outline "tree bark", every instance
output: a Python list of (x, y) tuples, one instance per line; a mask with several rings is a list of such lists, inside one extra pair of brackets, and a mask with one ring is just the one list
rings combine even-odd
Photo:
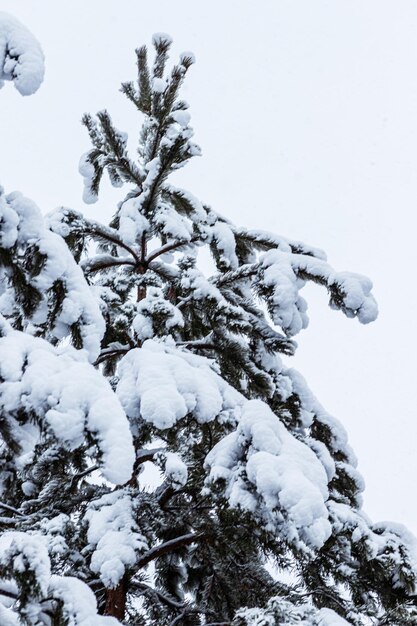
[(126, 603), (126, 595), (127, 587), (125, 575), (117, 586), (112, 589), (108, 589), (106, 593), (106, 603), (104, 613), (104, 615), (110, 616), (114, 617), (120, 621), (123, 621), (125, 617)]

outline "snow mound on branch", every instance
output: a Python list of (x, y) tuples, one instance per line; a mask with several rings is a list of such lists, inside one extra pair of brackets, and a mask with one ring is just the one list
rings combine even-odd
[(117, 388), (117, 394), (128, 417), (132, 419), (142, 419), (163, 430), (171, 427), (188, 414), (192, 413), (199, 423), (205, 423), (213, 420), (222, 414), (226, 418), (227, 414), (233, 411), (237, 414), (244, 400), (242, 396), (225, 382), (211, 367), (211, 361), (205, 358), (183, 352), (166, 344), (151, 340), (146, 340), (141, 348), (131, 350), (121, 361), (118, 368), (119, 381)]
[(89, 544), (95, 548), (91, 560), (91, 570), (99, 574), (102, 581), (106, 587), (114, 588), (123, 576), (126, 567), (135, 565), (137, 558), (137, 551), (142, 551), (149, 548), (145, 538), (139, 533), (137, 525), (134, 519), (132, 500), (128, 493), (121, 491), (117, 491), (106, 495), (91, 504), (84, 518), (89, 524), (87, 535)]
[[(46, 341), (18, 331), (9, 330), (3, 325), (4, 336), (0, 338), (0, 409), (10, 415), (13, 422), (13, 430), (19, 432), (19, 440), (24, 449), (21, 461), (29, 460), (38, 439), (32, 434), (34, 426), (30, 417), (35, 415), (68, 449), (73, 450), (85, 443), (86, 437), (94, 440), (102, 456), (102, 472), (106, 479), (117, 484), (124, 483), (130, 478), (134, 460), (134, 451), (128, 422), (119, 401), (106, 380), (86, 359), (85, 354), (70, 347), (54, 347)], [(23, 424), (13, 417), (23, 413), (27, 416), (27, 423)]]
[(165, 475), (174, 488), (180, 488), (184, 486), (187, 482), (188, 477), (188, 473), (187, 466), (178, 454), (170, 452), (166, 453), (165, 471)]
[(51, 570), (49, 558), (45, 540), (41, 537), (22, 532), (12, 531), (0, 534), (0, 564), (6, 567), (11, 564), (15, 572), (21, 575), (29, 571), (33, 573), (40, 591), (44, 596), (47, 593)]
[(256, 607), (239, 609), (234, 617), (239, 618), (239, 622), (247, 626), (283, 626), (353, 626), (332, 610), (327, 608), (321, 609), (317, 609), (310, 603), (304, 602), (294, 603), (296, 602), (286, 600), (283, 596), (273, 596), (268, 602), (265, 608)]
[[(247, 400), (220, 377), (213, 368), (210, 359), (184, 352), (168, 343), (149, 340), (144, 342), (143, 347), (131, 350), (121, 361), (118, 368), (119, 383), (116, 392), (130, 420), (141, 419), (162, 430), (172, 427), (181, 419), (191, 413), (200, 424), (216, 420), (230, 423), (236, 429), (220, 441), (206, 457), (206, 466), (209, 470), (208, 487), (222, 486), (231, 507), (242, 509), (259, 518), (268, 530), (281, 533), (290, 541), (300, 547), (320, 548), (331, 534), (331, 527), (326, 503), (329, 497), (328, 482), (335, 473), (323, 451), (318, 455), (313, 449), (290, 434), (280, 420), (265, 403), (259, 400)], [(179, 482), (186, 480), (186, 468), (175, 459), (167, 459), (166, 469), (167, 477), (180, 471)]]
[(38, 42), (28, 29), (24, 26), (15, 18), (3, 12), (0, 12), (0, 89), (4, 84), (5, 80), (13, 81), (15, 86), (19, 93), (25, 96), (34, 94), (43, 82), (44, 74), (44, 56), (41, 48)]
[(268, 294), (268, 304), (275, 324), (281, 326), (288, 336), (293, 336), (308, 325), (308, 319), (306, 312), (307, 306), (305, 300), (299, 295), (299, 291), (304, 285), (306, 279), (326, 286), (330, 295), (330, 306), (335, 309), (339, 309), (349, 318), (357, 317), (360, 323), (366, 324), (376, 320), (378, 313), (377, 304), (371, 292), (373, 286), (370, 279), (359, 274), (347, 272), (337, 272), (326, 262), (322, 259), (306, 255), (290, 253), (279, 250), (270, 250), (259, 257), (263, 271), (261, 279), (261, 286), (265, 288)]
[(65, 623), (69, 626), (120, 626), (120, 622), (116, 619), (112, 617), (105, 617), (97, 614), (97, 603), (94, 594), (88, 586), (83, 582), (75, 577), (52, 575), (50, 581), (49, 590), (52, 597), (62, 602), (63, 606), (63, 614), (67, 621)]
[[(105, 325), (99, 307), (85, 279), (82, 271), (75, 261), (64, 240), (46, 227), (44, 219), (36, 204), (17, 191), (6, 196), (0, 192), (0, 246), (8, 250), (16, 246), (21, 250), (30, 246), (35, 247), (42, 256), (44, 261), (40, 266), (37, 275), (31, 279), (31, 284), (43, 294), (54, 288), (57, 282), (62, 283), (65, 292), (61, 308), (57, 314), (52, 332), (53, 336), (60, 339), (69, 334), (74, 324), (79, 324), (83, 346), (88, 352), (92, 361), (98, 356)], [(32, 320), (33, 324), (40, 325), (46, 322), (49, 312), (45, 297), (36, 310)], [(6, 310), (11, 294), (7, 292), (0, 300), (0, 311), (7, 315)]]
[(320, 548), (332, 533), (326, 503), (328, 496), (327, 477), (324, 467), (312, 450), (292, 436), (264, 402), (258, 400), (246, 401), (237, 429), (215, 445), (206, 458), (206, 466), (210, 469), (209, 484), (218, 483), (225, 485), (224, 492), (231, 507), (242, 509), (260, 517), (268, 530), (273, 531), (279, 530), (290, 542), (303, 543), (312, 548)]
[(89, 159), (89, 152), (85, 152), (80, 158), (79, 165), (79, 172), (83, 178), (84, 187), (83, 188), (83, 201), (87, 204), (93, 204), (98, 201), (98, 196), (96, 192), (92, 188), (92, 184), (95, 174), (95, 170), (93, 165)]
[(0, 602), (0, 623), (4, 626), (22, 626), (22, 623), (16, 613), (14, 613), (11, 609), (4, 607)]
[[(33, 597), (28, 599), (29, 610), (32, 614), (33, 620), (29, 623), (42, 623), (36, 619), (42, 611), (42, 607), (32, 600), (48, 601), (52, 598), (61, 601), (63, 614), (68, 626), (121, 626), (115, 618), (98, 616), (97, 611), (97, 604), (94, 594), (86, 584), (74, 577), (51, 575), (51, 565), (45, 537), (25, 532), (7, 531), (0, 536), (0, 564), (8, 569), (11, 580), (15, 579), (19, 587), (23, 579), (27, 585), (27, 577), (32, 575), (33, 579), (32, 589)], [(0, 618), (2, 626), (21, 626), (22, 622), (13, 609), (7, 609), (0, 602)]]

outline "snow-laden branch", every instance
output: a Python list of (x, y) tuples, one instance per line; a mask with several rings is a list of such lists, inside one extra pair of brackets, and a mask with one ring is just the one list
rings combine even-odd
[[(27, 462), (31, 462), (42, 431), (44, 438), (47, 434), (69, 451), (73, 451), (85, 445), (87, 440), (96, 443), (98, 463), (106, 479), (117, 484), (125, 483), (131, 475), (134, 459), (132, 439), (125, 413), (109, 384), (87, 360), (86, 355), (69, 346), (57, 348), (44, 340), (9, 328), (4, 319), (1, 328), (3, 335), (0, 339), (0, 409), (6, 417), (8, 427), (13, 434), (16, 444), (21, 450), (18, 465), (21, 470)], [(40, 427), (28, 427), (33, 419)]]
[(31, 95), (37, 91), (43, 81), (44, 75), (44, 56), (41, 48), (38, 42), (28, 29), (15, 18), (3, 12), (0, 12), (0, 86), (1, 88), (6, 80), (13, 81), (15, 86), (19, 93), (25, 96)]

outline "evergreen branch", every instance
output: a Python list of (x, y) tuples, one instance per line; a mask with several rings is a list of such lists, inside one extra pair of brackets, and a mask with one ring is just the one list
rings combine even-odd
[(183, 612), (177, 616), (170, 622), (169, 626), (174, 626), (177, 624), (191, 612), (189, 611), (185, 611)]
[[(174, 626), (180, 623), (181, 620), (189, 615), (195, 614), (199, 615), (207, 615), (215, 613), (213, 610), (205, 609), (201, 609), (197, 607), (195, 608), (191, 608), (184, 611), (175, 618), (170, 622), (169, 626)], [(231, 622), (214, 622), (206, 623), (206, 626), (230, 626)]]
[(104, 240), (114, 245), (122, 248), (129, 252), (138, 264), (140, 263), (140, 259), (135, 250), (121, 239), (118, 231), (110, 226), (106, 226), (95, 220), (83, 216), (80, 212), (70, 209), (66, 209), (61, 214), (62, 216), (61, 221), (67, 224), (71, 229), (72, 234), (79, 235), (86, 235), (95, 238)]
[(210, 350), (221, 350), (222, 347), (213, 343), (210, 343), (202, 341), (185, 341), (181, 342), (177, 342), (176, 345), (184, 347), (188, 349), (192, 349), (203, 350), (205, 349)]
[(73, 488), (79, 480), (96, 470), (100, 469), (100, 466), (97, 464), (94, 465), (87, 468), (83, 471), (74, 475), (71, 480), (70, 488)]
[(0, 503), (0, 508), (2, 508), (9, 511), (14, 513), (20, 516), (24, 516), (24, 514), (17, 509), (5, 503), (1, 502)]
[(144, 593), (148, 593), (155, 596), (163, 603), (172, 608), (182, 610), (187, 606), (187, 603), (179, 603), (173, 600), (156, 589), (155, 589), (144, 583), (134, 581), (129, 584), (135, 587), (144, 591)]
[(136, 566), (139, 570), (144, 567), (149, 563), (168, 553), (172, 552), (178, 549), (178, 548), (186, 546), (196, 542), (196, 540), (204, 536), (204, 533), (190, 533), (185, 535), (180, 536), (154, 547), (144, 554), (141, 559), (137, 562)]
[(123, 173), (127, 179), (136, 184), (141, 191), (143, 181), (135, 165), (127, 156), (125, 144), (120, 138), (120, 133), (114, 128), (109, 112), (105, 110), (97, 112), (97, 117), (101, 125), (103, 133), (108, 145), (106, 152), (107, 156), (109, 153), (109, 148), (114, 157), (112, 165), (116, 165)]
[(0, 588), (0, 596), (2, 596), (10, 598), (16, 600), (18, 599), (18, 594), (10, 591), (6, 590)]
[(147, 59), (147, 50), (146, 46), (136, 49), (137, 60), (139, 94), (138, 103), (139, 108), (146, 114), (150, 114), (151, 110), (151, 87), (150, 74)]
[(118, 348), (111, 348), (109, 347), (103, 350), (102, 351), (97, 359), (94, 363), (95, 367), (99, 365), (109, 358), (111, 358), (120, 354), (125, 354), (131, 350), (133, 346), (129, 346), (125, 345), (127, 346), (122, 346)]
[[(320, 259), (325, 260), (326, 256), (323, 251), (298, 241), (295, 241), (266, 231), (258, 230), (251, 230), (229, 224), (233, 233), (236, 238), (248, 241), (263, 250), (278, 249), (290, 249), (292, 253), (297, 254), (314, 257)], [(221, 219), (221, 221), (227, 221), (222, 219)]]
[(165, 448), (161, 447), (160, 448), (148, 449), (142, 449), (136, 452), (136, 461), (135, 465), (139, 466), (139, 465), (151, 460), (158, 454), (165, 451)]
[(18, 520), (14, 519), (16, 518), (8, 517), (4, 517), (0, 516), (0, 525), (11, 525), (16, 524)]
[(218, 287), (226, 285), (238, 280), (251, 277), (257, 274), (261, 266), (261, 263), (252, 263), (243, 265), (236, 270), (232, 270), (220, 275), (213, 276), (209, 281)]
[(179, 273), (178, 269), (173, 266), (157, 261), (158, 262), (153, 262), (148, 265), (148, 269), (154, 272), (163, 278), (169, 281), (176, 280), (174, 279), (178, 278)]
[(181, 242), (173, 242), (166, 244), (155, 250), (147, 257), (146, 262), (150, 263), (151, 262), (158, 257), (169, 252), (180, 249), (180, 248), (196, 242), (198, 241), (198, 237), (194, 237), (189, 240)]
[(124, 265), (129, 265), (134, 267), (138, 266), (136, 262), (122, 257), (115, 257), (111, 255), (102, 254), (84, 260), (79, 264), (85, 273), (91, 273), (99, 271), (113, 267)]

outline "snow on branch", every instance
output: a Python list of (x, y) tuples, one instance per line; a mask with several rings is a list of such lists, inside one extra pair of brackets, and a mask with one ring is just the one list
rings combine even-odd
[[(18, 331), (11, 330), (3, 319), (0, 343), (0, 408), (7, 416), (8, 426), (21, 450), (19, 465), (22, 469), (26, 463), (31, 463), (41, 434), (51, 435), (70, 451), (85, 446), (86, 441), (96, 444), (98, 461), (104, 478), (117, 484), (124, 483), (130, 478), (135, 458), (128, 422), (120, 404), (107, 381), (86, 359), (85, 354), (69, 346), (56, 348), (44, 340)], [(32, 423), (35, 418), (38, 428)]]
[(89, 543), (88, 549), (92, 549), (91, 566), (92, 571), (99, 574), (104, 585), (110, 588), (115, 587), (124, 575), (126, 568), (135, 566), (138, 554), (148, 549), (146, 538), (140, 533), (135, 519), (132, 498), (127, 491), (120, 490), (107, 494), (91, 503), (84, 518), (88, 524), (87, 538)]
[[(45, 537), (25, 532), (10, 531), (3, 533), (0, 537), (0, 576), (12, 581), (19, 589), (20, 610), (26, 615), (25, 623), (32, 625), (50, 623), (49, 618), (46, 623), (43, 618), (47, 614), (52, 602), (60, 602), (62, 613), (68, 626), (121, 626), (115, 618), (99, 616), (97, 612), (97, 604), (94, 594), (84, 582), (73, 577), (68, 576), (51, 575), (51, 565)], [(0, 602), (0, 617), (2, 626), (18, 626), (22, 624), (15, 610), (15, 606), (7, 608)]]
[[(49, 332), (57, 339), (76, 333), (79, 345), (87, 350), (92, 361), (96, 359), (99, 353), (101, 340), (104, 332), (104, 322), (98, 305), (84, 277), (82, 270), (75, 261), (64, 240), (57, 234), (48, 229), (38, 207), (31, 201), (18, 192), (5, 195), (0, 188), (0, 216), (1, 222), (0, 243), (1, 259), (0, 282), (2, 289), (0, 300), (0, 313), (10, 318), (18, 314), (40, 333), (46, 325), (50, 326)], [(18, 303), (23, 311), (15, 310)]]
[(328, 496), (328, 480), (324, 467), (313, 451), (293, 436), (264, 402), (257, 400), (250, 400), (245, 403), (237, 429), (217, 443), (206, 457), (206, 465), (209, 471), (208, 486), (220, 486), (231, 507), (241, 509), (250, 513), (261, 521), (268, 531), (279, 534), (301, 549), (306, 545), (313, 548), (320, 548), (332, 533), (326, 503)]
[(38, 42), (28, 29), (15, 18), (3, 12), (0, 12), (0, 88), (4, 85), (5, 80), (13, 81), (15, 86), (19, 93), (25, 96), (34, 94), (39, 89), (44, 77), (44, 56), (41, 48)]
[(190, 354), (155, 341), (146, 340), (141, 349), (132, 349), (121, 361), (117, 370), (120, 380), (117, 389), (117, 394), (129, 418), (133, 420), (142, 419), (159, 429), (163, 430), (171, 427), (188, 414), (192, 412), (199, 423), (212, 421), (223, 412), (227, 412), (234, 406), (237, 412), (244, 398), (231, 387), (210, 367), (211, 362), (206, 358)]

